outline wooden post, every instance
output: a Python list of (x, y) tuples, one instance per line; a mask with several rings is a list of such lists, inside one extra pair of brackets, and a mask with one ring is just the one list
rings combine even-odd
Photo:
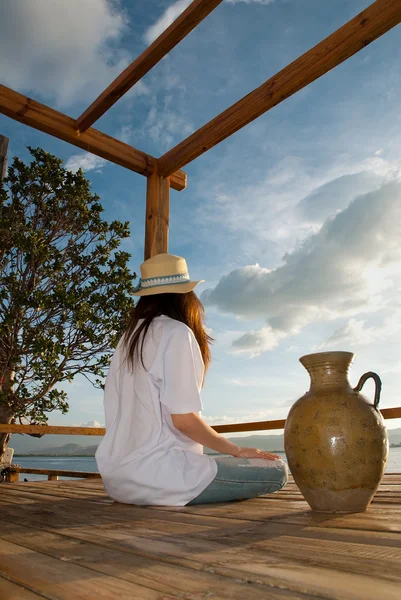
[(6, 177), (7, 171), (7, 156), (8, 150), (9, 138), (6, 137), (2, 135), (0, 135), (0, 184), (1, 186), (1, 181)]
[(145, 260), (157, 254), (168, 252), (168, 237), (169, 219), (170, 197), (170, 179), (161, 177), (155, 172), (147, 178), (146, 214), (145, 233), (145, 249), (144, 256)]
[(8, 483), (14, 483), (18, 482), (20, 477), (20, 473), (15, 471), (12, 471), (12, 470), (8, 472), (8, 479), (7, 477)]

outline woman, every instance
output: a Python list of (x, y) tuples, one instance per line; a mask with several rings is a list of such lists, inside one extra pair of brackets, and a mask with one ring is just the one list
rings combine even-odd
[[(192, 290), (199, 282), (190, 282), (185, 259), (167, 254), (160, 254), (142, 263), (140, 282), (135, 292), (140, 298), (132, 314), (126, 331), (119, 343), (112, 359), (106, 382), (104, 398), (106, 433), (97, 450), (96, 459), (106, 490), (111, 498), (119, 502), (147, 505), (171, 505), (182, 506), (192, 503), (220, 502), (249, 498), (276, 491), (285, 485), (287, 478), (287, 467), (276, 455), (256, 449), (239, 447), (218, 434), (198, 416), (202, 408), (200, 393), (205, 372), (210, 362), (210, 338), (205, 331), (203, 306)], [(203, 445), (230, 457), (213, 457), (203, 454)]]

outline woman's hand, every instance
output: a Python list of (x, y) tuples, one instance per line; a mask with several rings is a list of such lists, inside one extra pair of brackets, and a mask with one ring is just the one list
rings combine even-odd
[(239, 447), (239, 452), (234, 455), (235, 457), (240, 458), (261, 458), (267, 460), (276, 460), (281, 458), (280, 456), (272, 453), (255, 448), (247, 448)]

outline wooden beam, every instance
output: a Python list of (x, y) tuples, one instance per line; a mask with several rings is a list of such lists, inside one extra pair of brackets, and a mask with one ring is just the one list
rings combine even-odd
[[(81, 435), (102, 436), (106, 433), (104, 428), (91, 428), (62, 426), (38, 425), (22, 425), (0, 424), (0, 433), (11, 433), (36, 434)], [(278, 420), (218, 425), (211, 427), (216, 431), (221, 433), (272, 430), (283, 429), (285, 425), (285, 419)], [(380, 409), (383, 419), (394, 419), (401, 418), (401, 407)]]
[(246, 96), (230, 107), (165, 154), (158, 161), (158, 173), (163, 176), (168, 176), (221, 142), (264, 113), (340, 64), (401, 22), (401, 0), (377, 0), (361, 13)]
[(2, 135), (0, 135), (0, 187), (1, 185), (1, 181), (6, 177), (7, 171), (7, 158), (8, 150), (9, 138), (6, 137)]
[(186, 10), (131, 64), (116, 78), (75, 122), (75, 128), (81, 132), (85, 131), (125, 94), (130, 88), (142, 78), (207, 16), (220, 4), (223, 0), (194, 0)]
[(97, 472), (89, 472), (73, 471), (53, 469), (26, 468), (17, 466), (12, 466), (10, 470), (11, 473), (22, 474), (31, 474), (48, 475), (48, 481), (57, 480), (59, 476), (66, 477), (87, 478), (96, 479), (100, 479), (100, 474)]
[(105, 428), (94, 428), (62, 426), (40, 425), (30, 425), (8, 424), (0, 424), (0, 433), (7, 433), (16, 434), (20, 433), (25, 434), (36, 434), (43, 435), (47, 434), (58, 435), (78, 435), (99, 436), (103, 436), (105, 433)]
[(168, 252), (169, 207), (170, 203), (170, 187), (169, 178), (162, 178), (155, 171), (148, 179), (147, 184), (146, 207), (145, 238), (145, 247), (144, 256), (145, 260), (159, 253)]
[[(0, 112), (11, 118), (69, 143), (119, 165), (148, 177), (156, 168), (156, 159), (151, 156), (94, 129), (90, 129), (80, 136), (74, 128), (74, 119), (29, 98), (0, 84)], [(171, 187), (177, 190), (183, 190), (186, 186), (186, 174), (181, 171), (171, 176)]]
[(243, 432), (260, 431), (275, 430), (284, 429), (285, 425), (285, 419), (281, 420), (277, 420), (257, 422), (242, 423), (234, 424), (219, 425), (212, 427), (219, 433), (226, 433)]

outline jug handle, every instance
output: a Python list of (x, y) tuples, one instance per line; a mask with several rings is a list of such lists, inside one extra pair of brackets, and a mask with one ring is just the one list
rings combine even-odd
[(372, 372), (368, 372), (363, 374), (360, 379), (357, 385), (354, 389), (354, 391), (359, 392), (361, 391), (366, 381), (370, 378), (374, 379), (375, 383), (374, 409), (378, 407), (380, 400), (381, 391), (382, 387), (382, 383), (380, 377), (376, 373)]

